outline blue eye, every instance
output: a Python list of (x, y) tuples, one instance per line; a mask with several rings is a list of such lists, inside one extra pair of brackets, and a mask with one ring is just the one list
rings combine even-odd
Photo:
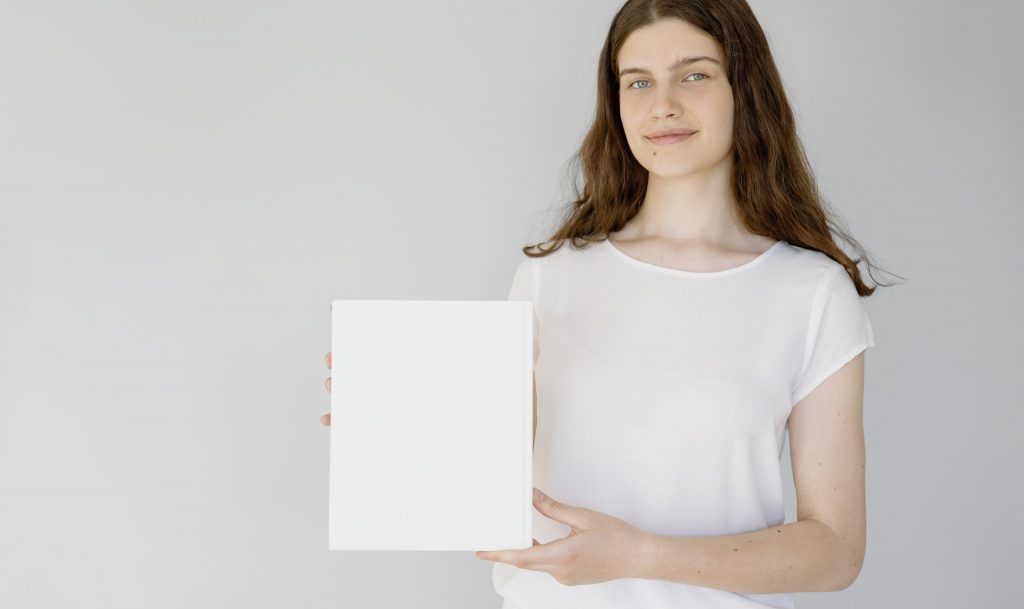
[[(702, 81), (708, 79), (708, 75), (701, 73), (692, 73), (686, 77), (692, 76), (700, 76), (704, 77), (698, 80)], [(645, 79), (642, 79), (629, 83), (628, 88), (635, 88), (631, 85), (633, 85), (639, 82), (650, 82)], [(645, 88), (650, 88), (648, 87), (642, 87)]]

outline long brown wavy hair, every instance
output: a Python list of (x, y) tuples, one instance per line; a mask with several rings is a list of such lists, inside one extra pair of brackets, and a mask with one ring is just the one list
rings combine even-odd
[[(571, 180), (575, 197), (561, 225), (548, 241), (521, 248), (528, 257), (542, 257), (553, 253), (569, 238), (574, 247), (607, 239), (608, 233), (620, 230), (642, 207), (650, 174), (631, 153), (620, 119), (617, 57), (622, 44), (633, 31), (666, 18), (679, 18), (708, 33), (724, 50), (725, 72), (732, 87), (735, 103), (732, 190), (743, 225), (751, 232), (824, 253), (845, 267), (861, 296), (870, 296), (876, 289), (863, 283), (857, 264), (863, 261), (875, 268), (858, 242), (846, 232), (844, 220), (823, 200), (797, 134), (795, 120), (763, 29), (745, 0), (628, 0), (615, 15), (600, 55), (595, 119), (569, 169), (583, 174), (582, 194), (576, 179)], [(835, 243), (833, 232), (862, 254), (854, 261)], [(547, 242), (554, 246), (546, 250), (542, 246)]]

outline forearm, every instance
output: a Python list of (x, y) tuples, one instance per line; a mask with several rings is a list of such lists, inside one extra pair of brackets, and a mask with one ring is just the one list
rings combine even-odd
[(833, 591), (847, 588), (850, 574), (856, 572), (856, 567), (848, 565), (839, 540), (828, 526), (818, 520), (805, 520), (742, 534), (719, 536), (666, 536), (645, 532), (641, 564), (636, 565), (637, 577), (645, 579), (660, 579), (747, 594), (761, 594), (810, 591)]

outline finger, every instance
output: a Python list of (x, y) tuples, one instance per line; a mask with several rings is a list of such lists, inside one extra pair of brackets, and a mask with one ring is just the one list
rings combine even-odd
[(321, 423), (326, 426), (330, 426), (331, 424), (331, 415), (332, 414), (328, 413), (323, 415), (320, 418)]
[(538, 541), (534, 538), (533, 539), (533, 546), (535, 546), (540, 545)]
[(331, 377), (328, 377), (325, 381), (325, 387), (328, 392), (332, 391), (331, 390)]
[(325, 357), (325, 361), (327, 369), (331, 369), (332, 365), (332, 352), (328, 352)]

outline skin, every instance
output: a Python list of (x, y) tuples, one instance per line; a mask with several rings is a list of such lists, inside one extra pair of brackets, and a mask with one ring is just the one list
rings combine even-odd
[[(724, 537), (689, 538), (654, 535), (613, 516), (546, 497), (533, 503), (541, 514), (573, 527), (569, 536), (529, 548), (476, 552), (476, 557), (549, 573), (565, 585), (587, 584), (627, 577), (662, 579), (736, 591), (839, 590), (849, 586), (860, 571), (866, 544), (864, 473), (865, 458), (862, 411), (864, 356), (862, 352), (793, 407), (789, 420), (792, 467), (797, 494), (798, 522), (752, 534), (759, 542), (743, 554), (731, 552), (735, 539)], [(624, 253), (649, 263), (684, 270), (703, 272), (725, 270), (752, 260), (773, 245), (776, 240), (750, 233), (741, 225), (730, 190), (734, 106), (733, 93), (722, 66), (707, 60), (670, 71), (665, 68), (680, 57), (702, 55), (725, 61), (716, 40), (684, 21), (667, 19), (632, 32), (619, 52), (618, 69), (641, 67), (650, 72), (621, 76), (619, 86), (620, 117), (632, 155), (651, 173), (640, 212), (609, 239)], [(652, 131), (675, 127), (697, 130), (689, 139), (670, 145), (658, 145), (643, 137)], [(799, 571), (788, 571), (785, 581), (774, 573), (780, 556), (806, 557)], [(716, 555), (727, 555), (732, 563), (711, 575), (699, 562)], [(320, 421), (330, 426), (329, 412)], [(331, 369), (330, 352), (324, 360)]]

